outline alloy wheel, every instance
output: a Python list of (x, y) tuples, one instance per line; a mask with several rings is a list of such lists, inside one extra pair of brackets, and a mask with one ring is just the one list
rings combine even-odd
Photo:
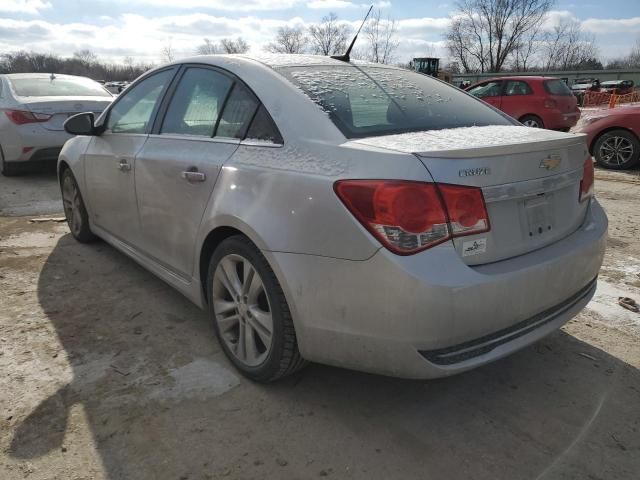
[(523, 125), (534, 128), (540, 128), (538, 121), (532, 118), (529, 118), (523, 122)]
[(634, 145), (626, 138), (618, 136), (612, 136), (603, 141), (599, 150), (600, 159), (604, 164), (611, 165), (620, 166), (628, 162), (632, 157), (634, 153)]
[(63, 181), (62, 192), (63, 204), (65, 215), (71, 231), (76, 236), (80, 234), (82, 229), (81, 202), (78, 188), (74, 180), (71, 176), (66, 176)]
[(262, 364), (268, 356), (273, 344), (273, 318), (268, 296), (261, 278), (257, 271), (249, 260), (238, 254), (229, 254), (221, 259), (215, 270), (212, 286), (212, 297), (214, 313), (220, 336), (231, 353), (243, 364), (252, 367)]

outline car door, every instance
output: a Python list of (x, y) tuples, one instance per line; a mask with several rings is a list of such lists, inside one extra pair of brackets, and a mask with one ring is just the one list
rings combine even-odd
[(92, 217), (92, 223), (125, 243), (136, 246), (140, 243), (140, 227), (135, 194), (135, 156), (144, 144), (163, 95), (175, 73), (175, 68), (155, 73), (142, 80), (114, 103), (106, 115), (102, 134), (92, 138), (84, 157), (86, 190), (85, 194)]
[(493, 106), (501, 110), (502, 90), (502, 80), (491, 80), (477, 85), (468, 90), (469, 93), (479, 98)]
[(526, 81), (520, 80), (507, 80), (504, 87), (503, 94), (501, 98), (501, 110), (513, 117), (517, 119), (526, 114), (536, 113), (540, 110), (540, 106), (535, 104), (533, 91)]
[(221, 168), (227, 159), (235, 152), (259, 106), (258, 100), (238, 79), (216, 68), (203, 66), (186, 66), (179, 74), (179, 80), (168, 94), (153, 132), (138, 154), (136, 160), (136, 188), (145, 252), (160, 264), (186, 279), (190, 278), (194, 265), (194, 246), (201, 220)]

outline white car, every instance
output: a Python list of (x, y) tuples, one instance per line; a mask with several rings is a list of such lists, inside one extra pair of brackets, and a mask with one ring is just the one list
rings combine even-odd
[(0, 159), (3, 176), (21, 173), (27, 163), (56, 161), (62, 146), (71, 136), (64, 131), (63, 124), (68, 117), (80, 112), (90, 111), (99, 114), (111, 103), (113, 96), (97, 82), (85, 77), (53, 74), (25, 73), (0, 75)]

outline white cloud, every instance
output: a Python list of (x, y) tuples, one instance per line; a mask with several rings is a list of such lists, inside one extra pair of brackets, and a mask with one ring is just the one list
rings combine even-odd
[[(371, 6), (371, 3), (359, 3), (343, 0), (312, 0), (305, 5), (311, 9), (332, 9), (357, 8), (367, 8)], [(391, 2), (383, 0), (373, 3), (373, 6), (377, 8), (386, 8), (391, 6)]]
[(638, 34), (640, 31), (640, 17), (631, 17), (633, 18), (615, 19), (594, 19), (594, 18), (583, 20), (581, 24), (583, 30), (594, 33), (629, 33)]
[(33, 14), (38, 14), (40, 10), (44, 9), (51, 8), (51, 3), (47, 1), (37, 0), (0, 0), (0, 11)]
[[(221, 0), (181, 0), (177, 2), (174, 0), (137, 0), (135, 3), (150, 5), (160, 7), (178, 7), (186, 9), (203, 9), (246, 12), (253, 11), (281, 10), (291, 8), (303, 0), (243, 0), (239, 1)], [(132, 3), (127, 1), (127, 4)]]
[(353, 8), (357, 6), (355, 3), (349, 1), (339, 0), (315, 0), (307, 3), (307, 7), (313, 9), (332, 9)]

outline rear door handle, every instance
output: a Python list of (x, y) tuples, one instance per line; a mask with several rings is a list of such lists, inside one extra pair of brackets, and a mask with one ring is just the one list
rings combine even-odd
[(122, 159), (119, 161), (118, 168), (119, 170), (125, 172), (127, 172), (131, 170), (131, 166), (126, 159)]
[(187, 170), (181, 173), (181, 177), (186, 180), (190, 183), (203, 182), (206, 180), (206, 176), (204, 172), (199, 172), (196, 167), (192, 167)]

